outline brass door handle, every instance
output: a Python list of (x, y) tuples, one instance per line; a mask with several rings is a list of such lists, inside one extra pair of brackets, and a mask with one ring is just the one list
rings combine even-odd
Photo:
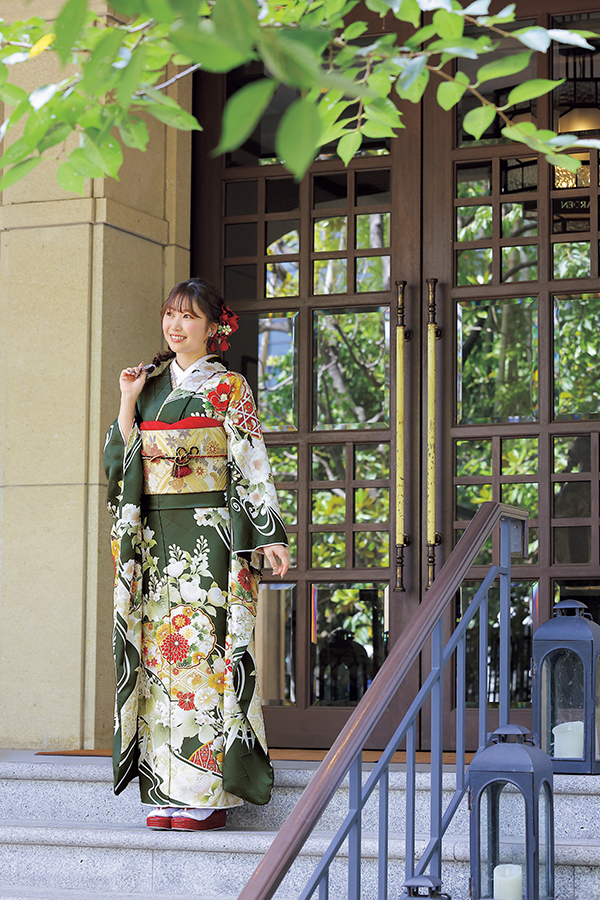
[(395, 591), (401, 592), (405, 591), (403, 579), (404, 555), (404, 548), (410, 545), (411, 541), (410, 535), (405, 532), (405, 514), (406, 494), (405, 471), (406, 433), (405, 406), (405, 342), (411, 339), (411, 331), (406, 328), (404, 319), (405, 315), (404, 295), (407, 281), (395, 281), (397, 292), (396, 364), (397, 373), (396, 382), (396, 576)]
[(427, 566), (428, 572), (426, 589), (430, 588), (435, 578), (435, 549), (442, 541), (442, 535), (435, 529), (436, 473), (436, 454), (437, 432), (436, 401), (436, 341), (440, 339), (443, 333), (436, 323), (436, 278), (428, 278), (426, 282), (428, 287), (427, 354), (427, 462), (426, 483), (427, 487), (426, 506), (426, 522)]

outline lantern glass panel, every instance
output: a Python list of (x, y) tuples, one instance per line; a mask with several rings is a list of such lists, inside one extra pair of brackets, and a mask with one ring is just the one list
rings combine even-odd
[(550, 838), (552, 826), (551, 810), (552, 806), (551, 792), (549, 784), (545, 780), (540, 789), (538, 808), (538, 834), (539, 866), (539, 898), (552, 897), (551, 868), (549, 862), (551, 850)]
[(584, 709), (585, 695), (584, 666), (581, 657), (573, 651), (565, 648), (559, 648), (547, 654), (542, 663), (542, 719), (541, 728), (542, 750), (555, 758), (583, 759), (584, 754)]
[(600, 651), (596, 659), (596, 685), (595, 702), (596, 706), (595, 713), (595, 738), (594, 742), (595, 748), (595, 759), (600, 761), (600, 678)]
[[(526, 858), (526, 809), (524, 796), (514, 784), (504, 781), (495, 781), (486, 786), (480, 795), (479, 816), (480, 862), (480, 878), (479, 897), (483, 900), (500, 896), (520, 898), (526, 896), (525, 892), (527, 881)], [(505, 870), (510, 865), (510, 871)]]

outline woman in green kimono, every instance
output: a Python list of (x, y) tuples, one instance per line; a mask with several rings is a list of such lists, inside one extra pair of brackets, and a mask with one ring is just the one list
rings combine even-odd
[(117, 681), (113, 758), (116, 793), (120, 793), (134, 776), (139, 776), (142, 802), (156, 807), (147, 818), (148, 827), (205, 830), (225, 826), (226, 810), (248, 801), (261, 805), (269, 801), (273, 778), (267, 750), (255, 662), (254, 627), (261, 562), (264, 553), (275, 574), (284, 577), (289, 565), (286, 537), (253, 396), (243, 376), (227, 370), (213, 350), (227, 348), (227, 337), (238, 323), (214, 287), (198, 278), (174, 286), (161, 311), (163, 331), (169, 350), (159, 353), (151, 366), (124, 369), (120, 376), (121, 400), (119, 415), (108, 432), (105, 449), (109, 509), (113, 516), (112, 547), (115, 566), (115, 607), (113, 641)]

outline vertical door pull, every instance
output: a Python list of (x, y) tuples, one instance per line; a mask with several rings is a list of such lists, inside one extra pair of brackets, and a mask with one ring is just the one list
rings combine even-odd
[(442, 541), (442, 535), (435, 530), (436, 476), (436, 435), (437, 431), (436, 410), (436, 341), (442, 337), (443, 332), (436, 322), (436, 278), (428, 278), (426, 282), (428, 287), (427, 354), (427, 474), (426, 527), (427, 555), (427, 590), (431, 587), (435, 578), (435, 549)]
[(405, 472), (406, 434), (405, 409), (405, 342), (412, 338), (410, 330), (406, 328), (404, 318), (405, 314), (404, 297), (406, 281), (395, 281), (397, 292), (396, 365), (397, 369), (396, 400), (396, 576), (395, 591), (401, 592), (405, 591), (403, 580), (404, 554), (404, 548), (410, 545), (411, 541), (410, 535), (405, 532), (405, 511), (406, 495)]

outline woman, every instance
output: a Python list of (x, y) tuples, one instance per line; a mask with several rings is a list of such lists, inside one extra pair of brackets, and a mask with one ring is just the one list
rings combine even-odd
[[(151, 365), (124, 369), (120, 374), (121, 404), (118, 418), (108, 432), (105, 450), (109, 509), (115, 517), (112, 534), (115, 581), (114, 647), (117, 687), (113, 757), (116, 794), (138, 774), (142, 801), (156, 807), (147, 818), (148, 827), (206, 830), (225, 826), (226, 810), (247, 800), (261, 805), (269, 801), (273, 778), (266, 744), (255, 662), (253, 633), (262, 553), (276, 574), (285, 576), (289, 563), (285, 532), (252, 394), (243, 376), (227, 370), (213, 350), (228, 348), (227, 336), (237, 328), (237, 320), (213, 286), (197, 278), (175, 285), (161, 310), (163, 333), (170, 350), (159, 353)], [(170, 358), (171, 364), (150, 377), (148, 372)]]

